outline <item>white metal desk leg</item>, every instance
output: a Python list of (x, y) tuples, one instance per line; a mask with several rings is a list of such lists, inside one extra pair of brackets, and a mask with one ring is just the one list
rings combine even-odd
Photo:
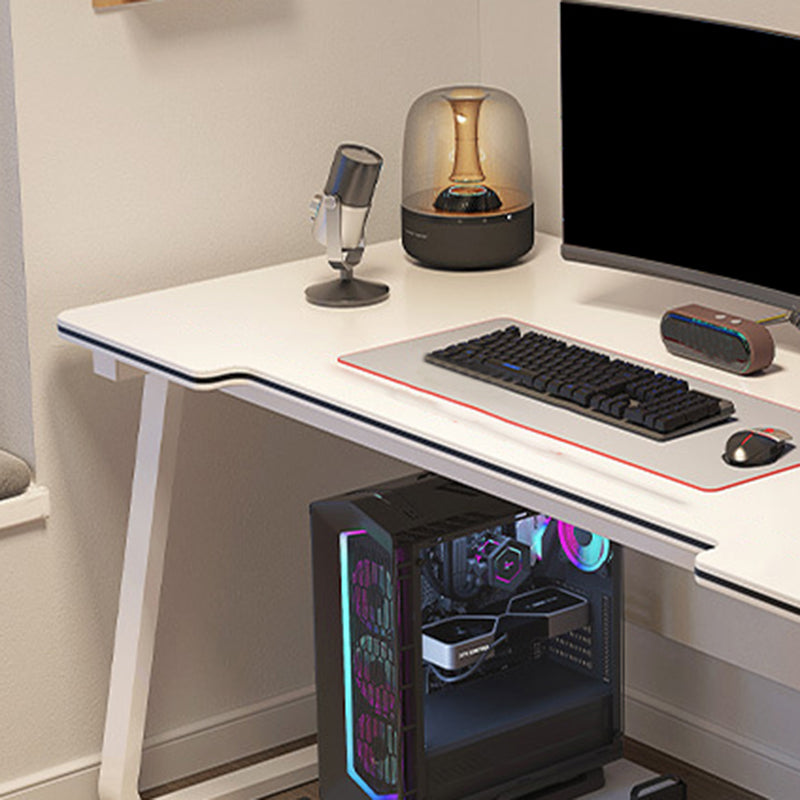
[(144, 383), (124, 560), (99, 779), (100, 800), (139, 800), (138, 783), (167, 535), (171, 491), (174, 472), (183, 389), (158, 375), (147, 374)]

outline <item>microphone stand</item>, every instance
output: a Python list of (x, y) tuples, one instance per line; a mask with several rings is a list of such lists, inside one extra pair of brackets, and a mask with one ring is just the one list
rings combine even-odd
[(341, 201), (337, 195), (315, 196), (314, 219), (323, 210), (325, 217), (325, 233), (328, 263), (333, 268), (339, 271), (339, 278), (307, 287), (305, 293), (307, 300), (312, 304), (330, 307), (356, 307), (374, 304), (382, 301), (388, 297), (389, 289), (387, 285), (354, 277), (353, 270), (360, 262), (364, 252), (365, 243), (363, 235), (356, 248), (343, 248), (341, 241), (342, 218)]

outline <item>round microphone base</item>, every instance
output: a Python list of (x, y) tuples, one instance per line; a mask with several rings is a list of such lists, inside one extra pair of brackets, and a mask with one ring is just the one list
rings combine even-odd
[(355, 307), (371, 305), (385, 300), (389, 295), (389, 287), (384, 284), (351, 277), (343, 279), (333, 280), (309, 286), (305, 290), (306, 299), (312, 304), (329, 307)]

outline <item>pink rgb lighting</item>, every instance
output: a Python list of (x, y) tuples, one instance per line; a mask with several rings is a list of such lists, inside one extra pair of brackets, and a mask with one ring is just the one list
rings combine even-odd
[[(574, 525), (558, 520), (558, 535), (564, 553), (571, 563), (580, 570), (586, 572), (593, 572), (599, 569), (607, 561), (610, 551), (610, 544), (609, 540), (601, 536), (579, 529), (577, 535)], [(579, 542), (578, 535), (583, 540)]]
[(394, 681), (394, 665), (388, 644), (370, 636), (362, 636), (354, 655), (353, 663), (355, 681), (363, 698), (374, 711), (384, 717), (390, 717), (395, 708), (395, 696), (392, 688)]

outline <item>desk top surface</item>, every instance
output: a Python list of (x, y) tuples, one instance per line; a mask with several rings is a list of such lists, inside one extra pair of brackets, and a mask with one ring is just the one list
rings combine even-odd
[[(500, 271), (460, 273), (428, 270), (409, 262), (397, 241), (371, 245), (356, 275), (389, 283), (392, 295), (380, 305), (358, 309), (330, 309), (310, 305), (304, 298), (304, 287), (335, 276), (322, 256), (65, 311), (58, 317), (59, 332), (68, 339), (196, 389), (226, 389), (244, 385), (269, 387), (324, 406), (328, 411), (357, 417), (385, 430), (463, 458), (465, 468), (496, 473), (585, 500), (592, 508), (608, 509), (653, 531), (651, 536), (689, 544), (696, 574), (750, 602), (765, 602), (775, 611), (800, 619), (800, 529), (792, 513), (794, 496), (800, 488), (800, 469), (793, 468), (709, 494), (594, 452), (343, 365), (340, 356), (498, 317), (510, 317), (701, 380), (789, 407), (800, 406), (800, 332), (776, 329), (777, 353), (774, 365), (762, 375), (745, 378), (671, 356), (659, 340), (660, 315), (670, 307), (696, 302), (753, 319), (771, 311), (746, 301), (674, 282), (561, 260), (557, 238), (539, 234), (534, 252), (523, 263)], [(609, 437), (623, 435), (609, 426)]]

